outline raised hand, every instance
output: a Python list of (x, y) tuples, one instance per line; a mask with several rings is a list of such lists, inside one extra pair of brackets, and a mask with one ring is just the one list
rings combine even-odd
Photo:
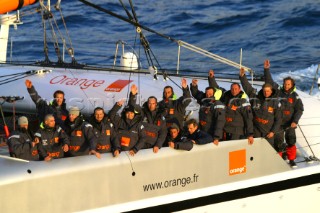
[(212, 70), (209, 70), (208, 76), (211, 78), (215, 77), (214, 76), (214, 70), (210, 69)]
[(138, 87), (134, 84), (132, 84), (131, 88), (131, 92), (134, 96), (135, 95), (138, 93)]
[(187, 88), (187, 80), (184, 78), (182, 78), (181, 82), (182, 88)]
[(264, 62), (264, 69), (269, 69), (270, 67), (270, 62), (267, 58)]
[(242, 77), (245, 75), (245, 71), (244, 68), (240, 68), (239, 74), (241, 78)]
[(198, 80), (196, 79), (192, 79), (192, 86), (197, 86), (198, 82)]
[(120, 100), (116, 103), (120, 106), (122, 106), (124, 104), (125, 100), (126, 99), (122, 99)]
[(27, 88), (31, 88), (32, 86), (32, 82), (31, 81), (27, 79), (25, 82), (25, 84)]

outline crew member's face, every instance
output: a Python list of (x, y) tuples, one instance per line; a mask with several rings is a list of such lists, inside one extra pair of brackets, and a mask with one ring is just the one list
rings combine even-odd
[(148, 107), (150, 111), (155, 111), (157, 106), (157, 104), (156, 99), (152, 98), (150, 98), (148, 102)]
[(50, 127), (51, 128), (55, 127), (55, 121), (54, 117), (49, 117), (45, 122), (46, 126)]
[(205, 91), (206, 97), (207, 98), (209, 98), (214, 96), (214, 90), (212, 89), (208, 89)]
[(197, 126), (194, 126), (194, 124), (189, 124), (188, 126), (188, 130), (190, 134), (192, 134), (197, 130)]
[(58, 106), (61, 106), (63, 104), (64, 96), (63, 94), (58, 93), (57, 95), (56, 93), (55, 99)]
[(132, 120), (133, 119), (135, 114), (133, 112), (129, 111), (128, 110), (125, 114), (127, 119)]
[(284, 90), (287, 91), (289, 91), (293, 86), (292, 81), (291, 80), (287, 80), (285, 81), (283, 87), (284, 85)]
[(101, 122), (102, 121), (104, 117), (104, 113), (103, 110), (96, 110), (94, 114), (96, 121)]
[(179, 130), (174, 128), (172, 128), (168, 131), (170, 132), (170, 136), (174, 139), (178, 136), (179, 132)]
[(268, 87), (264, 87), (266, 88), (263, 88), (263, 95), (267, 98), (269, 98), (272, 94), (272, 88)]
[(172, 95), (172, 89), (170, 88), (165, 88), (164, 93), (165, 98), (167, 99), (171, 97)]
[(237, 96), (240, 92), (241, 90), (239, 86), (240, 85), (234, 84), (231, 86), (231, 93), (233, 96)]
[(72, 122), (76, 121), (75, 120), (78, 116), (74, 114), (69, 114), (69, 120)]
[(28, 124), (21, 124), (20, 127), (22, 129), (28, 129)]

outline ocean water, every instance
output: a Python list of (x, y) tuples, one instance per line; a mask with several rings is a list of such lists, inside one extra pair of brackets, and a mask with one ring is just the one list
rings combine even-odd
[[(320, 44), (319, 40), (320, 20), (320, 1), (311, 0), (189, 0), (137, 0), (133, 2), (136, 15), (140, 24), (157, 32), (175, 39), (184, 41), (236, 62), (240, 62), (240, 49), (242, 49), (242, 64), (253, 69), (256, 75), (261, 75), (263, 70), (263, 62), (267, 57), (271, 62), (271, 70), (276, 80), (280, 82), (283, 77), (292, 76), (297, 80), (297, 86), (304, 91), (308, 91), (316, 74), (317, 66), (320, 62)], [(112, 65), (117, 40), (121, 40), (127, 43), (126, 50), (134, 49), (141, 60), (142, 67), (147, 68), (148, 64), (144, 56), (144, 51), (139, 43), (139, 37), (134, 26), (117, 18), (88, 6), (76, 0), (62, 1), (62, 10), (75, 53), (76, 60), (80, 63), (91, 65)], [(19, 25), (17, 30), (11, 30), (11, 39), (13, 43), (12, 61), (27, 62), (43, 60), (43, 34), (41, 18), (37, 12), (27, 16), (28, 10), (34, 10), (35, 6), (22, 9), (22, 17), (23, 25)], [(236, 77), (238, 70), (182, 48), (180, 69), (203, 75), (210, 69), (214, 69), (218, 76), (230, 75)], [(177, 64), (178, 45), (174, 42), (143, 29), (144, 34), (148, 40), (152, 51), (159, 63), (161, 69), (175, 69)], [(90, 0), (94, 4), (127, 18), (126, 12), (117, 0)], [(52, 43), (48, 42), (51, 61), (57, 61)], [(58, 12), (53, 10), (55, 19), (58, 25), (62, 27), (61, 17)], [(131, 13), (128, 1), (123, 0), (127, 9)], [(48, 41), (52, 40), (51, 33), (48, 29)], [(317, 87), (312, 93), (317, 96), (319, 92)], [(66, 57), (66, 61), (71, 60)], [(63, 35), (67, 34), (61, 31)]]

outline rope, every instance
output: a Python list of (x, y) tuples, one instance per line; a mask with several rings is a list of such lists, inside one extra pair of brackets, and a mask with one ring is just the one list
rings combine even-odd
[(304, 133), (301, 128), (299, 124), (297, 126), (299, 127), (300, 131), (302, 134), (304, 138), (308, 145), (308, 146), (310, 149), (312, 153), (313, 157), (315, 157), (315, 155), (306, 137), (304, 134)]
[(2, 85), (12, 82), (28, 77), (34, 75), (38, 74), (38, 72), (34, 70), (30, 71), (28, 71), (24, 73), (18, 74), (12, 74), (16, 76), (15, 77), (2, 80), (0, 80), (0, 85)]

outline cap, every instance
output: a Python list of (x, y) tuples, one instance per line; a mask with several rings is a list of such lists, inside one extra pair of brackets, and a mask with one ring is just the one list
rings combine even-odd
[(175, 129), (180, 130), (179, 126), (177, 124), (173, 123), (172, 125), (171, 123), (170, 129)]
[(19, 117), (18, 121), (18, 125), (27, 125), (28, 124), (28, 120), (27, 117), (23, 116), (22, 116), (20, 117)]
[(79, 116), (80, 113), (80, 109), (77, 107), (71, 107), (69, 110), (69, 114), (73, 114), (74, 115)]

